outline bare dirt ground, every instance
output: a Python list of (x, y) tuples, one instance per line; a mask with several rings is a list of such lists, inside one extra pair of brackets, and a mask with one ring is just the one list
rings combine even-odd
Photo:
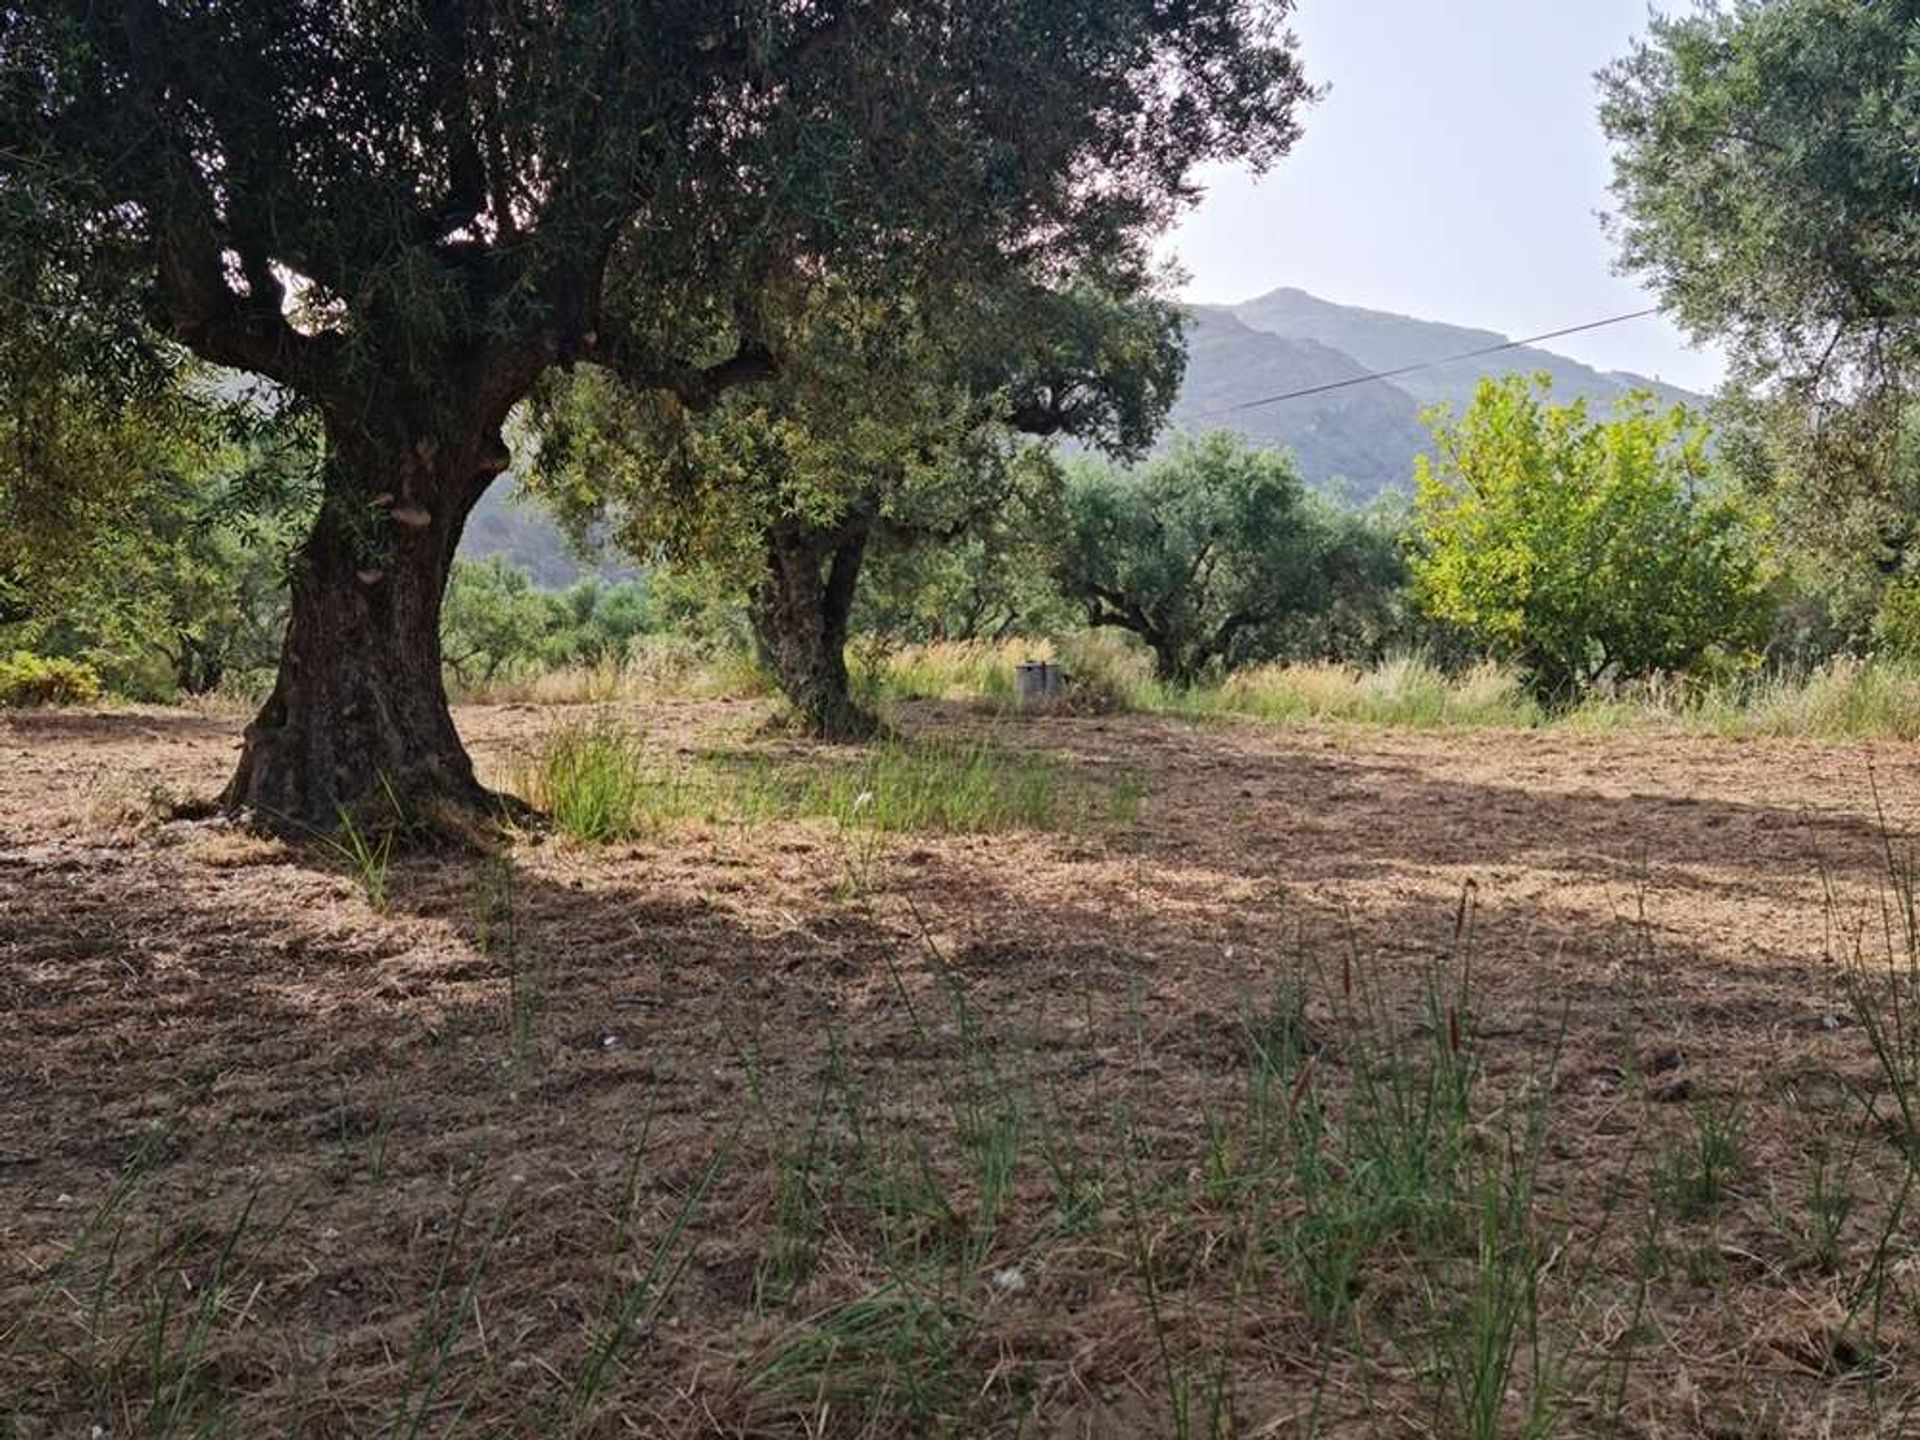
[[(154, 709), (0, 714), (0, 1434), (455, 1434), (1179, 1434), (1171, 1374), (1226, 1375), (1231, 1408), (1195, 1406), (1189, 1429), (1255, 1436), (1467, 1434), (1448, 1380), (1397, 1323), (1432, 1297), (1387, 1267), (1364, 1282), (1350, 1335), (1317, 1332), (1279, 1274), (1228, 1260), (1230, 1232), (1198, 1201), (1121, 1214), (1115, 1135), (1169, 1184), (1205, 1171), (1211, 1122), (1245, 1095), (1247, 1017), (1291, 987), (1324, 1017), (1361, 981), (1417, 1038), (1420, 977), (1472, 961), (1470, 1043), (1495, 1095), (1535, 1070), (1565, 1032), (1552, 1083), (1539, 1206), (1558, 1237), (1541, 1271), (1552, 1374), (1520, 1361), (1497, 1433), (1521, 1433), (1524, 1394), (1554, 1391), (1553, 1433), (1682, 1436), (1920, 1435), (1897, 1148), (1853, 1107), (1877, 1086), (1874, 1056), (1842, 990), (1845, 955), (1887, 956), (1888, 858), (1920, 824), (1920, 749), (1548, 731), (1437, 736), (1112, 717), (1010, 723), (930, 704), (905, 707), (903, 729), (1046, 751), (1077, 774), (1142, 778), (1139, 818), (1056, 833), (891, 836), (870, 848), (825, 823), (697, 824), (598, 849), (532, 836), (503, 853), (397, 860), (379, 911), (332, 857), (156, 814), (156, 797), (211, 796), (235, 758), (238, 718)], [(842, 1369), (795, 1338), (851, 1301), (901, 1295), (887, 1210), (799, 1184), (782, 1134), (841, 1143), (851, 1115), (925, 1148), (924, 1172), (963, 1218), (983, 1181), (942, 1149), (963, 1126), (934, 1099), (969, 1052), (968, 1023), (987, 1035), (1027, 1137), (1000, 1224), (946, 1249), (916, 1231), (961, 1307), (880, 1355), (847, 1339)], [(1643, 1236), (1657, 1153), (1694, 1135), (1703, 1113), (1742, 1117), (1741, 1156), (1723, 1202)], [(680, 702), (619, 711), (662, 754), (761, 744), (753, 705)], [(1107, 1160), (1103, 1223), (1073, 1229), (1036, 1137), (1066, 1136)], [(553, 713), (505, 706), (459, 716), (484, 771), (555, 724)], [(1795, 1217), (1835, 1183), (1847, 1189), (1837, 1258), (1818, 1264)], [(1838, 1179), (1809, 1157), (1854, 1129), (1868, 1136)], [(1869, 1289), (1881, 1308), (1874, 1345), (1860, 1341)]]

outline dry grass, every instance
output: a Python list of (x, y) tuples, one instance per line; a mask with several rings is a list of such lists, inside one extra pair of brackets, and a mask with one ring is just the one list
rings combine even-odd
[[(995, 722), (950, 706), (901, 706), (918, 751), (1039, 767), (1058, 793), (1143, 776), (1138, 813), (1085, 825), (942, 828), (929, 810), (864, 836), (803, 805), (685, 810), (595, 848), (530, 837), (498, 856), (394, 857), (380, 907), (331, 857), (167, 819), (126, 831), (78, 782), (122, 773), (186, 796), (210, 792), (231, 760), (232, 722), (158, 711), (8, 717), (0, 737), (0, 1197), (0, 1392), (13, 1433), (865, 1435), (1771, 1436), (1913, 1434), (1920, 1293), (1913, 1220), (1920, 997), (1905, 841), (1920, 821), (1920, 755), (1901, 745), (1857, 748), (1632, 732), (1437, 734), (1321, 727), (1191, 726), (1153, 715)], [(763, 712), (711, 702), (622, 709), (605, 718), (657, 772), (748, 762), (795, 779), (865, 762), (754, 734)], [(547, 715), (473, 709), (462, 727), (496, 772), (553, 733)]]
[(1843, 658), (1800, 677), (1778, 677), (1758, 682), (1742, 694), (1710, 696), (1698, 705), (1698, 723), (1717, 733), (1744, 736), (1801, 736), (1830, 739), (1882, 737), (1920, 739), (1920, 667), (1888, 661), (1862, 662)]
[(1836, 659), (1810, 671), (1761, 675), (1714, 682), (1659, 678), (1600, 692), (1570, 710), (1546, 711), (1530, 694), (1518, 670), (1488, 661), (1450, 672), (1417, 655), (1393, 656), (1370, 668), (1321, 661), (1272, 664), (1237, 671), (1215, 684), (1180, 693), (1154, 683), (1145, 655), (1110, 632), (1092, 632), (1056, 641), (969, 642), (909, 647), (887, 653), (871, 688), (887, 699), (977, 699), (998, 710), (1011, 705), (1013, 665), (1029, 659), (1056, 660), (1108, 710), (1156, 711), (1198, 718), (1228, 714), (1277, 723), (1334, 722), (1408, 729), (1454, 729), (1562, 727), (1585, 731), (1670, 729), (1740, 738), (1920, 739), (1920, 667), (1891, 660)]
[(1541, 712), (1514, 671), (1485, 662), (1451, 675), (1419, 657), (1397, 657), (1368, 670), (1330, 663), (1302, 663), (1264, 666), (1232, 674), (1217, 688), (1186, 701), (1199, 713), (1230, 713), (1277, 721), (1332, 720), (1415, 729), (1522, 726), (1540, 723)]
[(461, 702), (474, 704), (597, 705), (675, 698), (759, 697), (769, 693), (769, 682), (749, 654), (699, 645), (670, 636), (637, 636), (624, 658), (507, 675), (484, 684), (460, 686), (449, 680)]

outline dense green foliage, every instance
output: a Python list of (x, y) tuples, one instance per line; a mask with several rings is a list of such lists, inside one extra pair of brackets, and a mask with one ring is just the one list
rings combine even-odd
[(526, 573), (495, 557), (479, 562), (455, 561), (442, 616), (444, 657), (451, 672), (461, 683), (483, 685), (515, 671), (623, 660), (634, 637), (660, 627), (648, 585), (635, 580), (609, 584), (589, 577), (563, 591), (537, 588)]
[(1843, 651), (1858, 652), (1873, 645), (1878, 611), (1920, 559), (1914, 545), (1920, 520), (1920, 410), (1910, 410), (1893, 425), (1876, 405), (1809, 405), (1782, 391), (1766, 392), (1730, 386), (1712, 407), (1717, 463), (1771, 518), (1782, 567), (1778, 588), (1781, 606), (1768, 652), (1783, 663), (1816, 663)]
[(1905, 661), (1920, 659), (1920, 579), (1909, 578), (1886, 588), (1874, 623), (1873, 636), (1878, 650)]
[(1048, 569), (1053, 534), (1059, 522), (1060, 475), (1054, 467), (1033, 466), (1031, 486), (1015, 489), (1005, 502), (977, 516), (957, 538), (881, 547), (869, 560), (852, 615), (852, 631), (896, 642), (989, 641), (1059, 632), (1071, 626), (1073, 611), (1055, 587)]
[[(152, 367), (135, 389), (100, 384), (77, 354), (63, 361), (9, 336), (0, 349), (23, 364), (0, 374), (6, 400), (0, 429), (0, 641), (89, 661), (116, 690), (146, 699), (206, 693), (231, 675), (272, 669), (286, 612), (286, 558), (311, 512), (312, 437), (295, 412), (275, 410), (269, 398), (225, 393), (212, 377), (165, 354), (147, 357)], [(56, 323), (54, 333), (72, 341), (73, 333)]]
[(1724, 341), (1748, 367), (1843, 393), (1860, 384), (1896, 383), (1920, 356), (1920, 170), (1914, 166), (1915, 135), (1920, 132), (1920, 17), (1909, 0), (1718, 0), (1690, 14), (1652, 20), (1649, 37), (1605, 74), (1601, 122), (1615, 145), (1622, 259), (1653, 282), (1669, 310), (1696, 333)]
[[(206, 468), (223, 445), (222, 416), (178, 351), (148, 339), (125, 313), (100, 317), (74, 306), (71, 288), (40, 254), (0, 247), (0, 626), (19, 626), (61, 614), (123, 568), (130, 549), (128, 535), (153, 530), (153, 511), (171, 511), (183, 477)], [(0, 200), (25, 206), (23, 198), (0, 187)], [(25, 237), (45, 244), (52, 237), (30, 229)]]
[[(205, 444), (204, 419), (181, 383), (186, 369), (181, 354), (145, 333), (136, 306), (124, 294), (99, 307), (81, 305), (76, 279), (58, 264), (62, 227), (72, 220), (15, 177), (15, 164), (0, 130), (0, 371), (0, 625), (49, 609), (49, 599), (96, 572), (96, 550), (138, 517), (155, 476)], [(0, 44), (0, 87), (18, 84)]]
[(1061, 590), (1091, 625), (1120, 627), (1139, 635), (1152, 650), (1161, 679), (1188, 685), (1214, 665), (1238, 665), (1312, 647), (1311, 637), (1343, 625), (1366, 625), (1363, 615), (1395, 588), (1396, 543), (1389, 533), (1307, 494), (1289, 458), (1281, 452), (1251, 450), (1230, 435), (1214, 434), (1199, 440), (1178, 440), (1168, 455), (1131, 470), (1091, 463), (1076, 467), (1067, 489), (1065, 524), (1054, 566)]
[(1721, 343), (1735, 362), (1735, 388), (1723, 419), (1738, 469), (1775, 514), (1801, 599), (1781, 638), (1790, 653), (1872, 643), (1881, 589), (1920, 564), (1920, 417), (1911, 398), (1920, 369), (1920, 172), (1913, 161), (1920, 128), (1920, 12), (1906, 0), (1740, 0), (1652, 21), (1649, 36), (1603, 75), (1602, 124), (1614, 145), (1621, 261), (1652, 283), (1667, 310), (1698, 337)]
[(1556, 406), (1545, 378), (1486, 383), (1460, 420), (1435, 419), (1436, 459), (1418, 462), (1416, 584), (1421, 605), (1527, 669), (1542, 694), (1562, 699), (1609, 673), (1629, 677), (1696, 666), (1715, 649), (1732, 661), (1746, 654), (1765, 624), (1762, 555), (1746, 510), (1713, 482), (1705, 427), (1681, 408), (1660, 414), (1649, 400), (1623, 405), (1608, 422), (1589, 418), (1584, 402)]
[[(717, 570), (750, 588), (765, 568), (768, 532), (783, 521), (830, 536), (850, 521), (908, 544), (918, 537), (960, 533), (1013, 492), (1022, 467), (1043, 462), (1014, 435), (1025, 416), (1033, 427), (1116, 431), (1113, 443), (1146, 444), (1178, 373), (1177, 328), (1165, 307), (1130, 311), (1090, 292), (1060, 294), (1025, 286), (982, 298), (944, 294), (937, 310), (926, 296), (868, 297), (843, 287), (830, 288), (784, 329), (782, 374), (696, 411), (587, 369), (542, 393), (537, 464), (527, 483), (579, 535), (602, 526), (609, 542), (635, 559)], [(1094, 384), (1109, 377), (1145, 393), (1114, 395)], [(1093, 337), (1078, 353), (1060, 354), (1084, 334)]]
[(820, 734), (864, 734), (873, 724), (852, 697), (844, 650), (863, 569), (871, 557), (892, 557), (887, 573), (897, 598), (920, 588), (915, 574), (939, 547), (966, 544), (976, 563), (969, 578), (963, 552), (950, 605), (976, 627), (1023, 589), (985, 576), (984, 567), (1020, 558), (1014, 516), (1044, 508), (1059, 479), (1050, 453), (1034, 437), (1068, 435), (1123, 454), (1146, 447), (1171, 401), (1182, 367), (1177, 313), (1137, 284), (1125, 294), (1082, 283), (1053, 287), (1021, 282), (979, 294), (945, 287), (871, 295), (845, 285), (826, 285), (780, 346), (787, 359), (779, 378), (694, 413), (585, 374), (547, 394), (535, 488), (561, 505), (576, 532), (602, 525), (630, 555), (730, 575), (747, 595), (757, 649), (803, 721)]
[[(844, 655), (851, 636), (898, 642), (1059, 638), (1078, 623), (1130, 630), (1176, 686), (1275, 660), (1366, 661), (1416, 648), (1447, 669), (1510, 660), (1552, 699), (1610, 680), (1920, 652), (1920, 243), (1911, 138), (1920, 117), (1920, 17), (1898, 0), (1729, 0), (1664, 20), (1603, 78), (1602, 123), (1615, 145), (1620, 253), (1688, 327), (1731, 347), (1738, 379), (1705, 426), (1642, 398), (1601, 419), (1516, 380), (1486, 385), (1419, 468), (1416, 514), (1351, 510), (1306, 488), (1291, 458), (1213, 435), (1149, 454), (1183, 380), (1186, 315), (1166, 300), (1151, 246), (1206, 159), (1272, 160), (1288, 150), (1307, 91), (1273, 6), (1234, 1), (895, 6), (880, 0), (365, 10), (293, 0), (198, 0), (106, 13), (77, 3), (0, 12), (0, 645), (90, 663), (113, 690), (151, 697), (241, 686), (293, 650), (228, 799), (324, 813), (386, 766), (417, 766), (460, 799), (471, 772), (445, 711), (442, 673), (471, 688), (541, 669), (625, 661), (645, 633), (693, 628), (729, 647), (745, 641), (816, 729), (867, 733)], [(455, 564), (462, 521), (506, 460), (506, 420), (525, 399), (536, 490), (577, 539), (606, 538), (648, 571), (645, 582), (545, 591), (503, 563)], [(1394, 316), (1353, 317), (1284, 290), (1231, 313), (1360, 347), (1418, 341)], [(1056, 439), (1109, 458), (1062, 461)]]

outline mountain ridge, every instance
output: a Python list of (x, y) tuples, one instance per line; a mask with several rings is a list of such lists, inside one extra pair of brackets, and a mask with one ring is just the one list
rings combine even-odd
[[(1429, 448), (1430, 433), (1419, 417), (1434, 405), (1463, 411), (1483, 378), (1545, 372), (1559, 401), (1583, 398), (1601, 414), (1633, 391), (1650, 391), (1663, 404), (1701, 404), (1704, 397), (1630, 372), (1605, 372), (1539, 346), (1519, 345), (1497, 332), (1327, 301), (1294, 287), (1283, 287), (1231, 305), (1188, 304), (1188, 372), (1169, 421), (1176, 430), (1227, 429), (1256, 444), (1289, 447), (1308, 482), (1363, 498), (1410, 485), (1415, 456)], [(1418, 369), (1355, 386), (1340, 383), (1412, 366)], [(1293, 392), (1338, 385), (1342, 387), (1298, 397)], [(1512, 346), (1496, 354), (1466, 355), (1497, 346)]]
[[(1584, 386), (1599, 381), (1618, 395), (1641, 389), (1680, 401), (1695, 402), (1702, 398), (1681, 388), (1629, 371), (1602, 371), (1539, 345), (1518, 345), (1500, 332), (1324, 300), (1296, 287), (1283, 287), (1226, 307), (1250, 325), (1276, 333), (1316, 339), (1341, 350), (1374, 371), (1429, 364), (1435, 369), (1398, 377), (1396, 382), (1420, 399), (1423, 391), (1444, 395), (1457, 385), (1457, 376), (1467, 374), (1531, 372), (1541, 370)], [(1495, 346), (1515, 346), (1502, 356), (1469, 356), (1465, 353)], [(1435, 375), (1456, 377), (1454, 381), (1431, 379)]]

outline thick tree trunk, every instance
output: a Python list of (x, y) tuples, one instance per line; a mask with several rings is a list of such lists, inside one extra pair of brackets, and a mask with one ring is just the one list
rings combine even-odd
[(832, 533), (792, 522), (777, 524), (767, 536), (768, 567), (750, 600), (750, 617), (759, 653), (809, 733), (829, 741), (857, 741), (873, 736), (878, 722), (854, 701), (845, 655), (849, 621), (859, 573), (870, 533), (868, 524), (854, 518)]
[(352, 469), (329, 486), (329, 497), (294, 567), (291, 611), (274, 691), (245, 733), (243, 752), (223, 802), (264, 828), (297, 833), (332, 830), (344, 816), (374, 810), (382, 821), (429, 825), (438, 806), (468, 811), (493, 809), (496, 800), (480, 785), (451, 717), (443, 680), (440, 623), (443, 592), (466, 515), (506, 459), (496, 431), (442, 455), (442, 447), (423, 440), (392, 455), (346, 452), (333, 458)]
[(1155, 678), (1162, 683), (1183, 689), (1191, 687), (1198, 675), (1198, 668), (1177, 639), (1148, 633), (1144, 636), (1154, 656)]

